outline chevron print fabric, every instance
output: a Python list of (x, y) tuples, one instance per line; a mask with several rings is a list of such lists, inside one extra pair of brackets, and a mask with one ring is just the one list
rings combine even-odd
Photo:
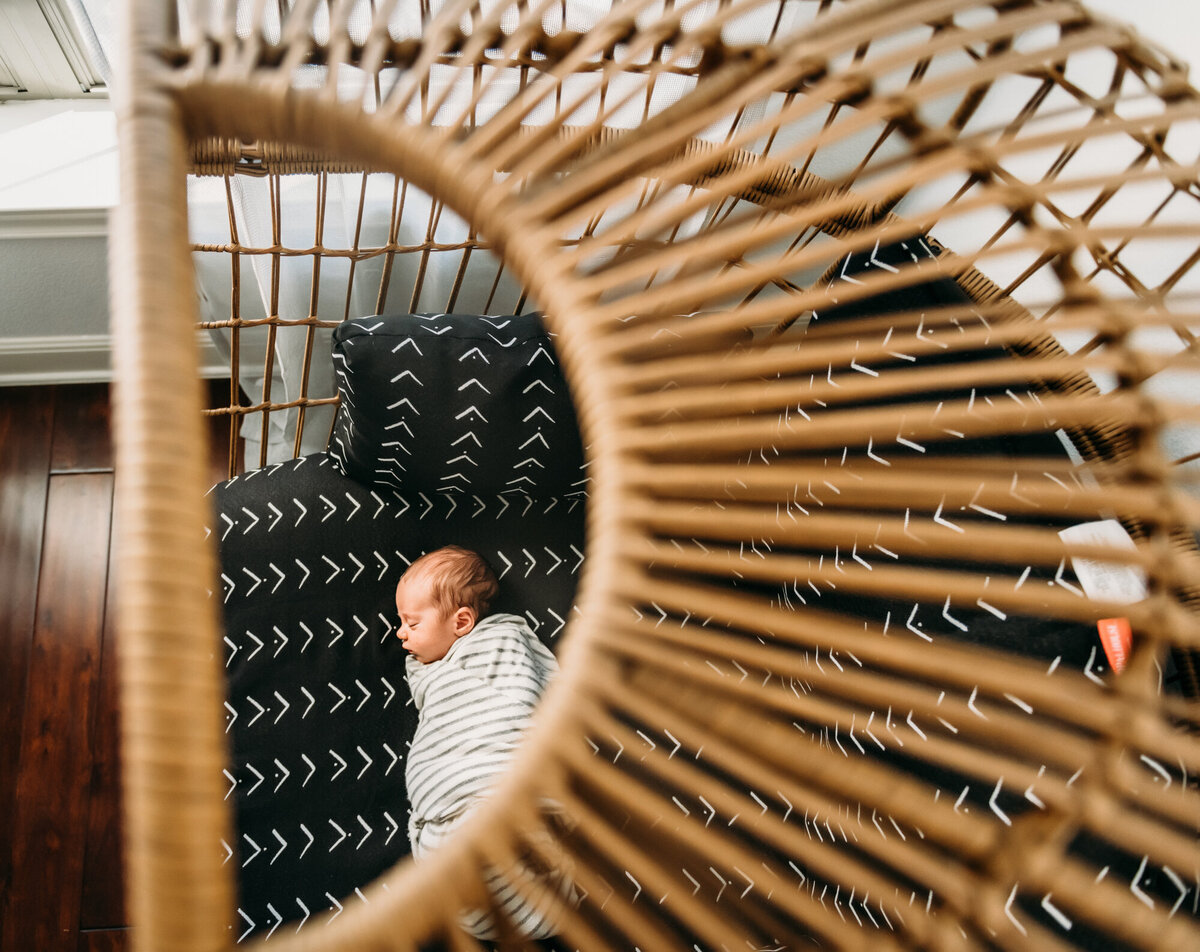
[[(363, 900), (354, 892), (407, 851), (403, 763), (416, 722), (393, 629), (392, 591), (402, 566), (427, 549), (453, 541), (484, 553), (502, 578), (499, 610), (521, 614), (552, 648), (566, 627), (584, 554), (585, 467), (561, 373), (539, 355), (548, 341), (534, 317), (473, 319), (459, 315), (403, 315), (350, 321), (335, 334), (335, 366), (343, 401), (330, 452), (240, 477), (219, 488), (214, 529), (220, 540), (230, 698), (227, 710), (235, 764), (228, 779), (239, 826), (227, 861), (239, 864), (241, 938), (309, 927), (315, 914)], [(818, 474), (797, 482), (774, 524), (730, 547), (718, 536), (672, 538), (671, 507), (707, 505), (706, 489), (684, 489), (652, 516), (679, 559), (664, 555), (662, 570), (703, 575), (751, 609), (777, 616), (782, 627), (823, 618), (840, 632), (838, 652), (815, 648), (809, 681), (706, 656), (695, 685), (733, 681), (796, 697), (795, 713), (744, 738), (745, 752), (768, 763), (786, 755), (790, 737), (808, 736), (812, 769), (895, 780), (894, 769), (930, 794), (929, 815), (854, 812), (833, 800), (800, 806), (771, 796), (769, 770), (748, 797), (821, 849), (854, 856), (866, 883), (876, 849), (926, 835), (950, 836), (957, 819), (974, 831), (983, 816), (1005, 825), (1045, 808), (1039, 775), (1013, 775), (1002, 745), (1038, 746), (1045, 722), (1038, 698), (1081, 675), (1101, 685), (1113, 676), (1092, 619), (1051, 611), (1035, 616), (1004, 609), (1000, 586), (1039, 587), (1049, 601), (1083, 597), (1072, 564), (1007, 563), (1002, 553), (965, 549), (961, 561), (921, 557), (920, 532), (967, 533), (975, 526), (1074, 525), (1077, 518), (1021, 503), (1024, 491), (1052, 483), (1094, 434), (1023, 421), (993, 433), (968, 435), (951, 425), (918, 433), (900, 427), (851, 445), (836, 433), (825, 448), (788, 444), (793, 412), (817, 420), (825, 405), (816, 399), (782, 412), (771, 440), (743, 465), (747, 481), (724, 487), (725, 512), (780, 470)], [(928, 262), (930, 279), (842, 303), (789, 332), (799, 346), (819, 349), (824, 339), (853, 334), (869, 357), (817, 368), (810, 382), (841, 412), (902, 414), (905, 402), (938, 392), (947, 408), (1002, 403), (1035, 408), (1045, 391), (994, 375), (1014, 351), (992, 339), (989, 323), (938, 269), (931, 244), (912, 240), (849, 256), (832, 275), (834, 294), (913, 262)], [(809, 695), (870, 696), (862, 686), (892, 675), (889, 651), (919, 657), (927, 645), (946, 644), (1027, 665), (1027, 689), (984, 702), (987, 670), (930, 703), (920, 682), (891, 692), (890, 706), (859, 704), (853, 717), (827, 716)], [(782, 843), (756, 846), (755, 861), (868, 931), (891, 932), (912, 905), (931, 909), (943, 901), (935, 892), (845, 894), (819, 866), (798, 864)], [(919, 475), (924, 499), (982, 466), (1017, 472), (1009, 506), (972, 497), (864, 503), (853, 545), (821, 537), (823, 507), (853, 508), (860, 478)], [(1188, 911), (1197, 888), (1177, 870), (1079, 831), (1066, 852), (1153, 905)], [(699, 779), (718, 743), (656, 726), (653, 711), (670, 717), (670, 700), (639, 698), (628, 737), (590, 738), (597, 761), (627, 762), (627, 742), (688, 754), (674, 759)], [(712, 625), (736, 631), (737, 620), (670, 610), (669, 594), (629, 608), (671, 652), (702, 651)], [(1088, 931), (1045, 889), (1010, 895), (1006, 915), (1022, 929), (1063, 936), (1079, 948), (1105, 949), (1106, 938)], [(943, 579), (961, 571), (980, 578), (985, 590), (971, 601), (924, 589), (920, 570)], [(685, 816), (734, 825), (721, 803), (677, 792), (673, 801)], [(721, 880), (720, 902), (760, 903), (753, 865), (741, 881)], [(783, 588), (760, 581), (756, 566), (768, 556), (795, 564), (795, 577)], [(1000, 753), (979, 760), (959, 740), (1001, 731)], [(876, 581), (898, 564), (898, 548), (914, 574), (910, 593)], [(1149, 765), (1167, 788), (1188, 782), (1175, 764)], [(697, 437), (695, 459), (721, 460), (721, 445)], [(924, 383), (906, 396), (905, 374), (937, 374), (941, 389)], [(689, 452), (676, 445), (646, 458), (673, 465)], [(1071, 774), (1049, 747), (1043, 771)], [(948, 334), (974, 335), (975, 345), (940, 346)], [(1163, 690), (1173, 691), (1174, 670), (1163, 671)]]
[(544, 497), (577, 494), (584, 489), (583, 452), (571, 400), (550, 338), (535, 314), (495, 317), (433, 314), (378, 316), (348, 321), (335, 329), (333, 357), (342, 402), (330, 450), (343, 471), (364, 483), (421, 489), (427, 492), (463, 492)]
[[(959, 560), (922, 556), (920, 534), (928, 529), (967, 537), (973, 525), (1075, 525), (1078, 517), (1022, 503), (1024, 491), (1052, 485), (1078, 455), (1076, 440), (1093, 437), (1042, 424), (1034, 412), (993, 434), (967, 436), (950, 424), (918, 434), (904, 428), (904, 404), (943, 400), (945, 408), (1000, 403), (1036, 408), (1045, 391), (987, 380), (1013, 353), (993, 340), (989, 326), (952, 279), (940, 275), (929, 243), (913, 240), (847, 256), (831, 278), (833, 295), (924, 261), (930, 279), (851, 301), (813, 316), (807, 328), (792, 328), (797, 345), (819, 351), (824, 341), (854, 335), (863, 359), (816, 367), (808, 384), (815, 396), (781, 413), (770, 442), (740, 463), (745, 482), (679, 493), (683, 504), (707, 505), (713, 491), (723, 512), (734, 510), (781, 471), (785, 480), (808, 473), (787, 491), (792, 499), (754, 535), (670, 539), (670, 515), (662, 515), (663, 533), (681, 554), (672, 570), (694, 572), (715, 588), (722, 585), (749, 611), (767, 612), (802, 646), (812, 677), (805, 681), (731, 659), (705, 658), (702, 682), (755, 685), (797, 700), (772, 731), (760, 723), (742, 751), (722, 750), (721, 757), (756, 756), (766, 763), (785, 757), (789, 734), (818, 742), (812, 773), (860, 774), (863, 782), (896, 782), (896, 773), (872, 772), (883, 763), (931, 792), (928, 821), (943, 811), (961, 819), (964, 831), (981, 816), (1010, 827), (1016, 817), (1045, 809), (1037, 778), (1056, 768), (1076, 783), (1094, 767), (1082, 762), (1065, 767), (1042, 737), (1053, 716), (1044, 714), (1035, 699), (1082, 675), (1101, 686), (1114, 677), (1093, 620), (1073, 620), (1061, 608), (1033, 616), (997, 607), (1005, 590), (1027, 586), (1046, 592), (1046, 601), (1083, 599), (1082, 585), (1070, 563), (1010, 562), (1003, 553), (965, 547)], [(770, 770), (761, 771), (762, 786), (746, 793), (763, 811), (791, 821), (814, 846), (862, 859), (859, 882), (870, 883), (872, 850), (926, 835), (926, 817), (870, 812), (830, 799), (801, 806), (771, 795)], [(782, 849), (753, 859), (865, 931), (892, 932), (913, 904), (933, 909), (942, 900), (932, 892), (879, 895), (868, 889), (851, 893)], [(1178, 870), (1082, 832), (1069, 839), (1068, 855), (1101, 870), (1099, 879), (1126, 886), (1148, 907), (1196, 911), (1197, 882)], [(978, 680), (925, 704), (920, 677), (891, 689), (888, 706), (864, 703), (874, 678), (887, 678), (896, 652), (919, 660), (928, 645), (950, 642), (974, 651)], [(1014, 888), (1006, 912), (1021, 931), (1047, 930), (1081, 948), (1111, 950), (1111, 937), (1091, 932), (1058, 906), (1051, 890), (1024, 897)], [(739, 620), (668, 610), (666, 599), (632, 606), (638, 624), (649, 623), (673, 652), (702, 651), (712, 625), (737, 635)], [(877, 435), (850, 445), (832, 428), (825, 444), (812, 449), (798, 439), (829, 408), (843, 414), (888, 413)], [(1004, 731), (1003, 745), (1043, 750), (1045, 767), (1018, 780), (1005, 760), (949, 748), (992, 729)], [(1011, 689), (1001, 705), (980, 701), (990, 659), (1027, 662), (1026, 691)], [(640, 743), (681, 753), (700, 779), (706, 769), (698, 751), (706, 742), (656, 729), (648, 717), (638, 724)], [(982, 501), (952, 487), (987, 469), (1015, 472), (1009, 506)], [(957, 573), (979, 579), (984, 591), (972, 601), (926, 590), (921, 574), (945, 579)], [(862, 510), (851, 539), (824, 538), (823, 510)], [(734, 824), (715, 802), (674, 794), (684, 816)], [(756, 581), (767, 558), (795, 564), (796, 576), (781, 589)], [(721, 880), (722, 897), (739, 893), (752, 904), (761, 878), (749, 865), (741, 880)], [(1149, 766), (1165, 790), (1189, 783), (1184, 765), (1155, 761)], [(704, 463), (736, 461), (698, 435), (687, 451)], [(821, 703), (834, 695), (859, 704), (858, 713), (841, 719)], [(945, 383), (906, 390), (903, 376), (933, 371)], [(884, 574), (902, 565), (911, 580), (903, 596)], [(597, 754), (615, 762), (630, 752), (596, 738)], [(977, 336), (978, 346), (944, 346), (946, 337)], [(1162, 671), (1162, 690), (1178, 691), (1176, 671)], [(864, 473), (880, 480), (875, 494), (859, 489)], [(821, 619), (844, 648), (808, 648), (830, 641)], [(680, 463), (678, 448), (661, 452), (663, 465)], [(919, 490), (892, 488), (915, 474)], [(689, 789), (720, 787), (697, 779)], [(794, 381), (762, 380), (763, 389)]]
[(421, 553), (452, 542), (478, 550), (492, 563), (501, 583), (495, 610), (520, 614), (552, 650), (567, 626), (583, 561), (586, 476), (574, 415), (550, 342), (534, 316), (488, 319), (438, 316), (354, 321), (338, 330), (335, 359), (344, 401), (332, 450), (245, 474), (215, 487), (212, 533), (219, 544), (225, 636), (229, 694), (225, 714), (234, 760), (226, 779), (236, 818), (236, 841), (219, 846), (239, 869), (238, 940), (314, 927), (318, 915), (363, 900), (361, 888), (408, 853), (404, 762), (417, 720), (404, 675), (404, 654), (395, 635), (394, 587), (403, 569)]
[[(1039, 617), (1017, 617), (980, 604), (962, 605), (870, 597), (859, 592), (850, 598), (827, 586), (817, 593), (803, 582), (778, 596), (784, 605), (814, 597), (845, 616), (880, 619), (925, 641), (935, 635), (1032, 657), (1080, 671), (1090, 662), (1098, 674), (1106, 671), (1093, 625)], [(968, 299), (951, 278), (935, 277), (928, 281), (814, 315), (809, 334), (817, 340), (824, 329), (864, 318), (877, 322), (863, 336), (863, 347), (888, 348), (887, 356), (866, 366), (856, 362), (828, 368), (827, 379), (848, 379), (853, 375), (883, 379), (906, 372), (943, 368), (949, 381), (955, 371), (1008, 357), (1005, 347), (985, 342), (973, 349), (940, 350), (935, 344), (946, 328), (928, 329), (919, 322), (878, 323), (885, 314), (912, 315), (968, 306)], [(1011, 461), (1021, 458), (1068, 462), (1075, 450), (1071, 438), (1062, 430), (1015, 429), (987, 437), (966, 437), (950, 428), (936, 436), (910, 440), (903, 432), (887, 443), (870, 441), (864, 446), (847, 447), (826, 461), (840, 468), (854, 466), (900, 469), (960, 460), (965, 467), (975, 460)], [(925, 241), (912, 240), (845, 258), (833, 283), (848, 286), (871, 274), (893, 272), (901, 263), (934, 262), (937, 255)], [(1003, 401), (1035, 405), (1040, 396), (1029, 387), (1019, 390), (1005, 384), (949, 385), (940, 390), (930, 386), (918, 399), (988, 403)], [(980, 506), (931, 513), (937, 524), (964, 525), (989, 522), (1071, 525), (1073, 520), (1050, 513), (1000, 513)], [(1033, 563), (1023, 569), (1029, 583), (1078, 591), (1078, 583), (1068, 565), (1051, 569)], [(847, 404), (865, 411), (875, 407), (901, 408), (906, 400), (916, 398), (882, 390), (880, 396)], [(956, 335), (987, 326), (977, 313), (956, 321)], [(870, 562), (891, 558), (877, 546), (869, 551), (853, 551), (848, 558)], [(980, 554), (971, 561), (971, 570), (984, 570), (987, 560)], [(993, 570), (998, 577), (1013, 571), (998, 562)], [(928, 567), (952, 568), (954, 563), (927, 561)], [(935, 483), (940, 473), (934, 468), (928, 478)]]

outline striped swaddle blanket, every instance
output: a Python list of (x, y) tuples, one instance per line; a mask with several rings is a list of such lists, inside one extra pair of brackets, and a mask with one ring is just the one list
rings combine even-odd
[[(410, 656), (406, 663), (410, 691), (419, 712), (419, 722), (407, 757), (406, 780), (410, 803), (409, 838), (415, 860), (437, 847), (491, 789), (515, 753), (539, 699), (558, 666), (553, 654), (540, 642), (520, 616), (496, 613), (481, 620), (469, 634), (458, 639), (440, 661), (424, 665)], [(541, 917), (496, 876), (492, 884), (496, 899), (526, 936), (543, 937), (549, 932)], [(463, 925), (483, 939), (491, 926), (483, 914), (470, 914)]]

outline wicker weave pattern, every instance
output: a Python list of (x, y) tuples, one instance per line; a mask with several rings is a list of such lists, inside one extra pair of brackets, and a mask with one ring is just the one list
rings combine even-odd
[[(126, 194), (116, 305), (126, 346), (117, 426), (130, 512), (122, 558), (130, 855), (138, 942), (146, 949), (224, 947), (230, 873), (212, 846), (222, 831), (217, 673), (204, 658), (219, 641), (201, 580), (212, 575), (198, 511), (163, 519), (163, 508), (199, 498), (199, 431), (178, 425), (199, 403), (173, 386), (192, 372), (183, 171), (225, 178), (230, 235), (192, 247), (230, 267), (230, 310), (207, 323), (230, 333), (236, 382), (246, 336), (262, 334), (263, 392), (212, 411), (262, 418), (294, 411), (296, 453), (310, 412), (329, 400), (306, 389), (319, 331), (349, 317), (353, 283), (366, 282), (375, 308), (455, 309), (482, 286), (481, 311), (541, 308), (556, 331), (593, 461), (588, 571), (562, 671), (524, 756), (495, 801), (427, 865), (401, 868), (326, 930), (306, 929), (271, 945), (306, 948), (333, 938), (350, 948), (477, 947), (455, 927), (458, 911), (488, 905), (485, 871), (539, 862), (568, 869), (584, 900), (556, 908), (565, 942), (581, 949), (980, 947), (1066, 947), (1100, 936), (1138, 948), (1196, 947), (1198, 710), (1195, 695), (1159, 687), (1169, 657), (1187, 674), (1198, 649), (1195, 463), (1196, 406), (1172, 380), (1196, 374), (1199, 98), (1178, 64), (1075, 3), (950, 0), (654, 4), (636, 0), (608, 10), (565, 4), (385, 4), (359, 22), (364, 5), (298, 3), (280, 19), (273, 3), (202, 3), (177, 27), (156, 20), (157, 3), (129, 3), (130, 60), (121, 110)], [(959, 642), (962, 618), (990, 615), (1070, 621), (1125, 614), (1138, 636), (1125, 673), (1109, 679)], [(1149, 597), (1133, 605), (1089, 601), (1055, 578), (1073, 555), (1103, 556), (1144, 570)], [(241, 269), (265, 262), (274, 289), (289, 257), (312, 262), (308, 314), (242, 314)], [(957, 440), (1062, 430), (1091, 458), (1085, 469), (1051, 457), (924, 453)], [(970, 298), (941, 308), (822, 321), (821, 313), (938, 278), (953, 277)], [(825, 607), (830, 592), (940, 609), (936, 628), (870, 621)], [(269, 245), (240, 240), (233, 193), (239, 178), (267, 179), (273, 227)], [(335, 173), (361, 183), (349, 247), (323, 244), (325, 195)], [(1121, 519), (1138, 543), (1131, 553), (1066, 546), (1057, 529), (1103, 516)], [(277, 334), (295, 327), (305, 335), (300, 395), (280, 401), (270, 391)], [(317, 211), (311, 242), (283, 241), (284, 181), (311, 175)], [(395, 177), (384, 225), (369, 235), (366, 170)], [(868, 259), (901, 241), (933, 251), (845, 278), (846, 255)], [(984, 794), (966, 809), (927, 778), (939, 770)], [(433, 260), (456, 261), (444, 304), (427, 299)], [(1107, 875), (1103, 857), (1145, 859), (1132, 884)], [(1148, 867), (1177, 888), (1148, 895), (1137, 882)], [(966, 363), (966, 355), (1003, 345), (1009, 351)]]

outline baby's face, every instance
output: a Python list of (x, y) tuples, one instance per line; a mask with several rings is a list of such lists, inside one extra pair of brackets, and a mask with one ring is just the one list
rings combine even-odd
[(398, 636), (406, 649), (421, 664), (428, 664), (442, 659), (458, 636), (455, 613), (443, 614), (431, 599), (428, 581), (419, 577), (415, 579), (404, 578), (400, 581), (396, 593), (396, 605), (400, 620)]

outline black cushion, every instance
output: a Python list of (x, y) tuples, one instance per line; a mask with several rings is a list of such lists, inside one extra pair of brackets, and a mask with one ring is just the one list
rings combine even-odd
[(219, 536), (229, 696), (226, 711), (233, 763), (230, 779), (237, 832), (231, 860), (239, 866), (239, 931), (267, 932), (280, 920), (300, 920), (331, 908), (331, 898), (341, 901), (407, 853), (403, 754), (416, 723), (405, 680), (403, 653), (396, 642), (393, 593), (399, 571), (422, 552), (423, 526), (415, 513), (393, 497), (343, 477), (324, 453), (243, 475), (217, 488), (213, 531)]
[[(969, 350), (956, 345), (945, 349), (916, 346), (933, 337), (942, 337), (985, 325), (966, 294), (953, 279), (931, 267), (929, 279), (838, 305), (815, 314), (809, 333), (837, 332), (862, 318), (868, 321), (861, 333), (864, 345), (889, 340), (894, 356), (870, 361), (870, 369), (881, 379), (917, 368), (969, 366), (975, 362), (1014, 359), (1010, 350), (992, 341)], [(846, 595), (835, 590), (821, 593), (819, 604), (849, 617), (862, 617), (885, 623), (885, 630), (933, 635), (1031, 657), (1069, 669), (1103, 673), (1107, 668), (1094, 625), (1047, 617), (1021, 616), (1011, 613), (1003, 618), (978, 606), (918, 603), (910, 599)], [(1043, 429), (1005, 432), (986, 436), (965, 436), (949, 429), (935, 437), (923, 437), (921, 446), (895, 441), (848, 449), (846, 458), (865, 468), (950, 458), (995, 459), (998, 465), (1011, 458), (1038, 458), (1061, 463), (1069, 460), (1070, 434)], [(920, 264), (929, 267), (938, 257), (927, 241), (911, 239), (845, 257), (830, 291), (835, 300), (843, 283)], [(949, 404), (966, 401), (1007, 403), (1017, 398), (1031, 404), (1038, 398), (1033, 388), (991, 384), (868, 397), (855, 404), (865, 410), (882, 405), (922, 404), (940, 400)], [(954, 330), (931, 323), (936, 330), (893, 326), (870, 320), (889, 314), (932, 314), (942, 308), (957, 311)], [(1079, 585), (1068, 565), (1057, 569), (1032, 564), (1028, 570), (1031, 583)], [(1005, 514), (1006, 525), (1026, 523), (1063, 529), (1079, 520), (1044, 511), (1033, 515)], [(959, 524), (986, 523), (996, 517), (980, 511), (957, 511), (946, 516)], [(952, 560), (927, 559), (927, 567), (952, 570), (963, 567)], [(985, 559), (972, 560), (968, 571), (988, 575)], [(845, 366), (831, 368), (831, 376), (854, 371), (849, 360)], [(1012, 566), (996, 565), (997, 578), (1013, 572)], [(920, 564), (918, 557), (909, 555), (908, 564)]]
[[(1099, 682), (1112, 677), (1094, 624), (1040, 615), (1002, 614), (973, 605), (900, 597), (871, 597), (835, 588), (818, 590), (799, 578), (794, 589), (780, 598), (805, 598), (810, 608), (831, 611), (843, 620), (858, 619), (921, 652), (926, 638), (980, 647), (980, 665), (987, 665), (990, 650), (1037, 661), (1036, 679), (1073, 679), (1081, 671)], [(887, 314), (928, 314), (942, 307), (955, 310), (958, 328), (938, 327), (936, 334), (953, 334), (985, 325), (956, 281), (931, 269), (929, 280), (841, 304), (816, 314), (809, 334), (860, 335), (864, 345), (888, 340), (895, 359), (871, 361), (870, 369), (882, 377), (914, 367), (968, 365), (977, 361), (1011, 359), (1014, 354), (992, 341), (969, 351), (956, 347), (941, 351), (915, 346), (921, 332), (905, 321), (893, 325), (878, 319)], [(887, 763), (922, 780), (965, 811), (992, 812), (1011, 818), (1037, 810), (1033, 784), (1025, 791), (1002, 775), (989, 778), (956, 770), (926, 756), (919, 741), (901, 745), (888, 738), (887, 725), (903, 712), (888, 707), (869, 714), (881, 728), (867, 743), (863, 729), (857, 736), (845, 729), (869, 723), (866, 716), (825, 739), (852, 760), (857, 754)], [(970, 438), (948, 430), (939, 437), (923, 439), (920, 448), (897, 441), (874, 444), (870, 456), (862, 446), (848, 447), (845, 457), (830, 460), (831, 468), (851, 460), (859, 467), (911, 464), (930, 459), (994, 460), (1002, 472), (1008, 459), (1043, 459), (1056, 465), (1070, 459), (1082, 434), (1040, 429), (1014, 431)], [(1157, 901), (1170, 903), (1179, 896), (1169, 877), (1140, 858), (1081, 833), (1072, 840), (1068, 855), (1086, 859), (1115, 880), (1136, 882)], [(937, 256), (925, 241), (915, 239), (846, 256), (838, 270), (839, 278), (857, 281), (882, 272), (890, 274), (916, 261), (927, 264)], [(926, 390), (907, 398), (889, 394), (861, 400), (862, 408), (932, 401), (1036, 401), (1039, 391), (1032, 387), (1000, 384)], [(1061, 922), (1033, 899), (1024, 896), (1013, 911), (1023, 920), (1033, 921), (1078, 949), (1111, 949), (1111, 939), (1078, 921), (1064, 934)], [(1070, 564), (1055, 566), (1030, 564), (1023, 584), (1048, 589), (1053, 586), (1080, 587)], [(1011, 512), (1004, 515), (1008, 525), (1026, 523), (1061, 529), (1081, 519), (1044, 510), (1034, 515)], [(958, 569), (987, 577), (989, 562), (983, 553), (962, 565), (943, 558), (924, 560), (929, 569)], [(1011, 711), (1027, 718), (1030, 735), (1039, 730), (1039, 712), (1020, 701), (1021, 687), (1015, 684)], [(947, 512), (946, 517), (962, 527), (993, 518), (983, 510)], [(995, 565), (997, 580), (1020, 576), (1021, 566)], [(831, 377), (855, 371), (850, 362), (829, 368)], [(861, 549), (869, 561), (887, 562), (887, 556)], [(922, 560), (910, 555), (905, 564), (920, 565)], [(930, 513), (913, 513), (913, 519), (928, 518)]]
[(294, 922), (357, 899), (355, 892), (408, 853), (404, 758), (417, 722), (404, 674), (404, 653), (395, 634), (394, 589), (405, 566), (425, 551), (453, 542), (477, 549), (494, 565), (502, 584), (495, 609), (524, 615), (541, 638), (554, 649), (569, 617), (583, 557), (583, 499), (400, 493), (363, 485), (341, 474), (327, 454), (319, 454), (241, 476), (215, 488), (213, 525), (220, 547), (228, 688), (227, 720), (234, 764), (228, 777), (237, 825), (230, 861), (239, 865), (239, 919), (243, 930), (262, 935), (282, 920)]
[(329, 450), (343, 472), (364, 483), (427, 492), (460, 492), (485, 495), (505, 493), (541, 497), (582, 493), (584, 487), (583, 452), (573, 406), (549, 335), (535, 314), (493, 317), (446, 314), (402, 315), (364, 317), (341, 324), (334, 332), (333, 355), (341, 403)]
[(233, 764), (228, 777), (237, 826), (229, 861), (239, 865), (239, 928), (245, 936), (269, 934), (286, 920), (293, 931), (342, 903), (360, 901), (355, 892), (408, 853), (404, 758), (417, 722), (404, 675), (404, 653), (395, 635), (394, 588), (406, 565), (424, 552), (453, 542), (475, 549), (491, 562), (501, 581), (495, 610), (520, 614), (552, 649), (569, 619), (584, 551), (585, 472), (574, 412), (550, 339), (535, 315), (491, 319), (456, 315), (404, 315), (348, 321), (335, 332), (334, 356), (342, 402), (330, 451), (246, 474), (216, 487), (212, 530), (219, 540), (229, 694), (227, 712)]

